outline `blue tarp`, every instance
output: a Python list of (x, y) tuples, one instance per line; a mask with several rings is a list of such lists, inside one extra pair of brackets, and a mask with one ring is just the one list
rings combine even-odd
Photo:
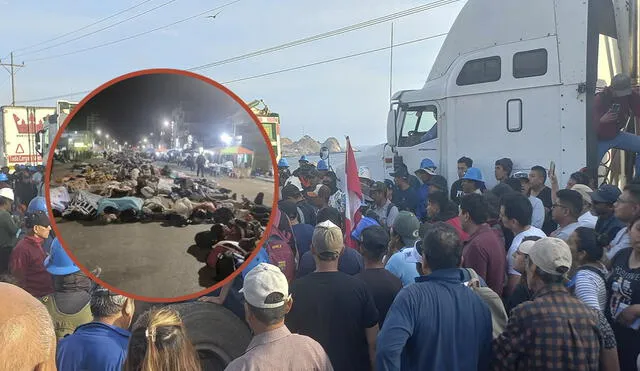
[(97, 211), (99, 215), (104, 213), (105, 208), (110, 207), (115, 209), (121, 212), (127, 210), (133, 209), (137, 211), (141, 211), (143, 205), (143, 201), (141, 198), (133, 197), (124, 197), (120, 198), (104, 198), (99, 201)]

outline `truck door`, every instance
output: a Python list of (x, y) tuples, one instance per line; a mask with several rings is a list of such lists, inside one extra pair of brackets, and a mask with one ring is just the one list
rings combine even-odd
[(398, 136), (397, 145), (397, 154), (402, 157), (403, 163), (405, 163), (412, 174), (418, 168), (422, 159), (429, 158), (439, 166), (440, 162), (440, 138), (438, 134), (441, 118), (440, 111), (436, 102), (421, 102), (403, 105), (400, 110), (400, 118), (401, 128)]

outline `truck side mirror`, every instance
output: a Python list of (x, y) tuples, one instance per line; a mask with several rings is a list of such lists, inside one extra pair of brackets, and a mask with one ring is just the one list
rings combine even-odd
[(388, 113), (387, 124), (387, 144), (393, 147), (397, 146), (397, 127), (396, 129), (397, 121), (396, 111), (391, 106)]
[(35, 136), (35, 145), (36, 143), (35, 149), (37, 153), (41, 156), (43, 156), (42, 145), (44, 141), (44, 137), (45, 131), (43, 130), (41, 130), (37, 132)]

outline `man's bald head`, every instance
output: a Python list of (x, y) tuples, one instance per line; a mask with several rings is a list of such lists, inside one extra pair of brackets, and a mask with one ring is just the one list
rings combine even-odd
[(14, 285), (0, 282), (0, 296), (4, 299), (0, 309), (0, 339), (2, 339), (2, 346), (0, 346), (0, 369), (21, 371), (42, 370), (55, 370), (55, 357), (56, 339), (50, 315), (43, 304), (24, 290)]

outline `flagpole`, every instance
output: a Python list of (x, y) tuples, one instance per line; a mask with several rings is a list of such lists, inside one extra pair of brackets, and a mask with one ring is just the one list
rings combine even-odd
[(393, 90), (392, 86), (393, 78), (393, 57), (394, 35), (394, 24), (395, 23), (391, 22), (391, 26), (390, 47), (390, 61), (389, 82), (389, 95), (390, 99), (392, 98)]

